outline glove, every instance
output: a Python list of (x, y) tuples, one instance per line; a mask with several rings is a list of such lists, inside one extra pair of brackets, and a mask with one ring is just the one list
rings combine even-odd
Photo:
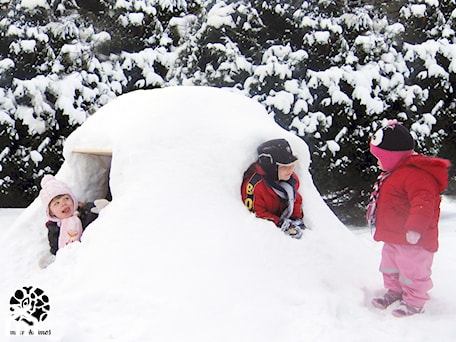
[(413, 245), (417, 244), (421, 236), (421, 234), (417, 232), (413, 231), (407, 231), (406, 236), (406, 238), (407, 242)]
[(306, 225), (305, 225), (303, 220), (299, 218), (293, 218), (291, 219), (292, 221), (294, 226), (299, 228), (299, 229), (303, 230), (307, 228)]
[(95, 207), (91, 208), (91, 210), (90, 211), (95, 214), (99, 214), (101, 210), (107, 206), (110, 202), (108, 200), (104, 199), (98, 199), (94, 201), (94, 203)]
[(284, 219), (283, 221), (279, 222), (280, 226), (280, 228), (285, 234), (290, 236), (290, 237), (299, 239), (302, 235), (302, 232), (300, 228), (296, 225), (295, 221), (294, 221), (290, 219)]
[(302, 236), (302, 230), (299, 228), (294, 226), (290, 226), (286, 232), (285, 230), (285, 234), (286, 234), (293, 238), (300, 239)]
[(290, 219), (281, 219), (279, 222), (279, 228), (283, 231), (289, 230), (288, 229), (291, 225), (292, 224), (292, 220)]

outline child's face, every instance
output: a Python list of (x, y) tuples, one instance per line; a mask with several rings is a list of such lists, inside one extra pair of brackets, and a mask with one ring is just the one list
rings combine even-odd
[(49, 211), (51, 215), (51, 216), (55, 216), (56, 218), (61, 219), (68, 218), (72, 216), (74, 212), (74, 205), (73, 200), (71, 196), (67, 194), (63, 195), (62, 195), (54, 197), (51, 201), (49, 205)]
[(288, 165), (279, 165), (278, 168), (278, 180), (281, 181), (285, 181), (289, 180), (293, 173), (295, 168), (295, 163)]

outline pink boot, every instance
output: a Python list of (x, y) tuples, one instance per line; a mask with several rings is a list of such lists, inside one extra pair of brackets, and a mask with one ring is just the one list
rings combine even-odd
[(410, 316), (416, 314), (423, 313), (425, 308), (421, 307), (417, 307), (409, 304), (403, 301), (402, 300), (400, 305), (397, 309), (393, 310), (392, 314), (396, 317), (401, 317)]
[(393, 303), (397, 301), (402, 299), (402, 293), (400, 292), (396, 292), (389, 290), (388, 291), (382, 298), (375, 298), (371, 301), (372, 305), (380, 309), (385, 309)]

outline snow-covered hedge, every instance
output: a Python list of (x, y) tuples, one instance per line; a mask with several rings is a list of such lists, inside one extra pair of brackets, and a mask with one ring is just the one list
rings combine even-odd
[(417, 138), (419, 151), (443, 156), (456, 162), (455, 111), (454, 89), (456, 68), (455, 29), (456, 3), (440, 1), (395, 1), (392, 8), (359, 1), (351, 8), (341, 1), (207, 1), (199, 0), (71, 1), (67, 0), (29, 1), (16, 0), (4, 5), (0, 25), (0, 206), (24, 206), (36, 196), (38, 182), (44, 172), (55, 172), (62, 162), (61, 149), (65, 138), (93, 112), (119, 95), (133, 90), (181, 85), (206, 85), (226, 88), (245, 94), (263, 104), (279, 125), (294, 132), (308, 143), (312, 153), (312, 173), (318, 188), (342, 219), (354, 221), (364, 216), (362, 209), (377, 169), (367, 150), (369, 136), (383, 117), (401, 118)]

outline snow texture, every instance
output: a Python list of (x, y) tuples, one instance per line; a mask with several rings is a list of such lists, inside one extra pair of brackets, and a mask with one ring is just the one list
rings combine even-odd
[[(435, 287), (425, 314), (403, 319), (392, 318), (391, 310), (379, 311), (369, 305), (372, 296), (383, 294), (381, 277), (378, 268), (381, 247), (368, 234), (363, 237), (347, 229), (324, 203), (314, 185), (308, 170), (310, 159), (308, 148), (301, 139), (279, 127), (260, 104), (241, 95), (220, 89), (200, 87), (178, 87), (150, 90), (141, 90), (123, 95), (103, 107), (67, 138), (64, 150), (65, 161), (56, 177), (68, 183), (80, 200), (93, 200), (106, 194), (108, 179), (113, 201), (86, 230), (80, 243), (76, 242), (59, 251), (55, 262), (45, 269), (38, 268), (38, 260), (48, 250), (45, 223), (45, 210), (38, 198), (8, 228), (2, 227), (0, 246), (1, 269), (0, 288), (1, 299), (0, 320), (5, 327), (4, 340), (17, 341), (23, 338), (9, 334), (17, 327), (17, 322), (11, 322), (8, 306), (9, 300), (16, 290), (24, 286), (40, 287), (48, 295), (51, 307), (48, 318), (38, 325), (42, 331), (51, 331), (49, 336), (29, 337), (40, 341), (235, 341), (239, 342), (300, 341), (452, 341), (456, 339), (456, 299), (451, 278), (455, 271), (456, 260), (449, 241), (441, 240), (441, 253), (449, 258), (436, 257), (434, 272)], [(309, 228), (299, 241), (285, 235), (270, 222), (259, 219), (247, 211), (240, 199), (240, 185), (243, 172), (256, 157), (256, 148), (262, 141), (280, 137), (287, 138), (299, 160), (297, 166), (304, 202), (305, 221)], [(75, 148), (112, 149), (112, 157), (72, 153)]]

